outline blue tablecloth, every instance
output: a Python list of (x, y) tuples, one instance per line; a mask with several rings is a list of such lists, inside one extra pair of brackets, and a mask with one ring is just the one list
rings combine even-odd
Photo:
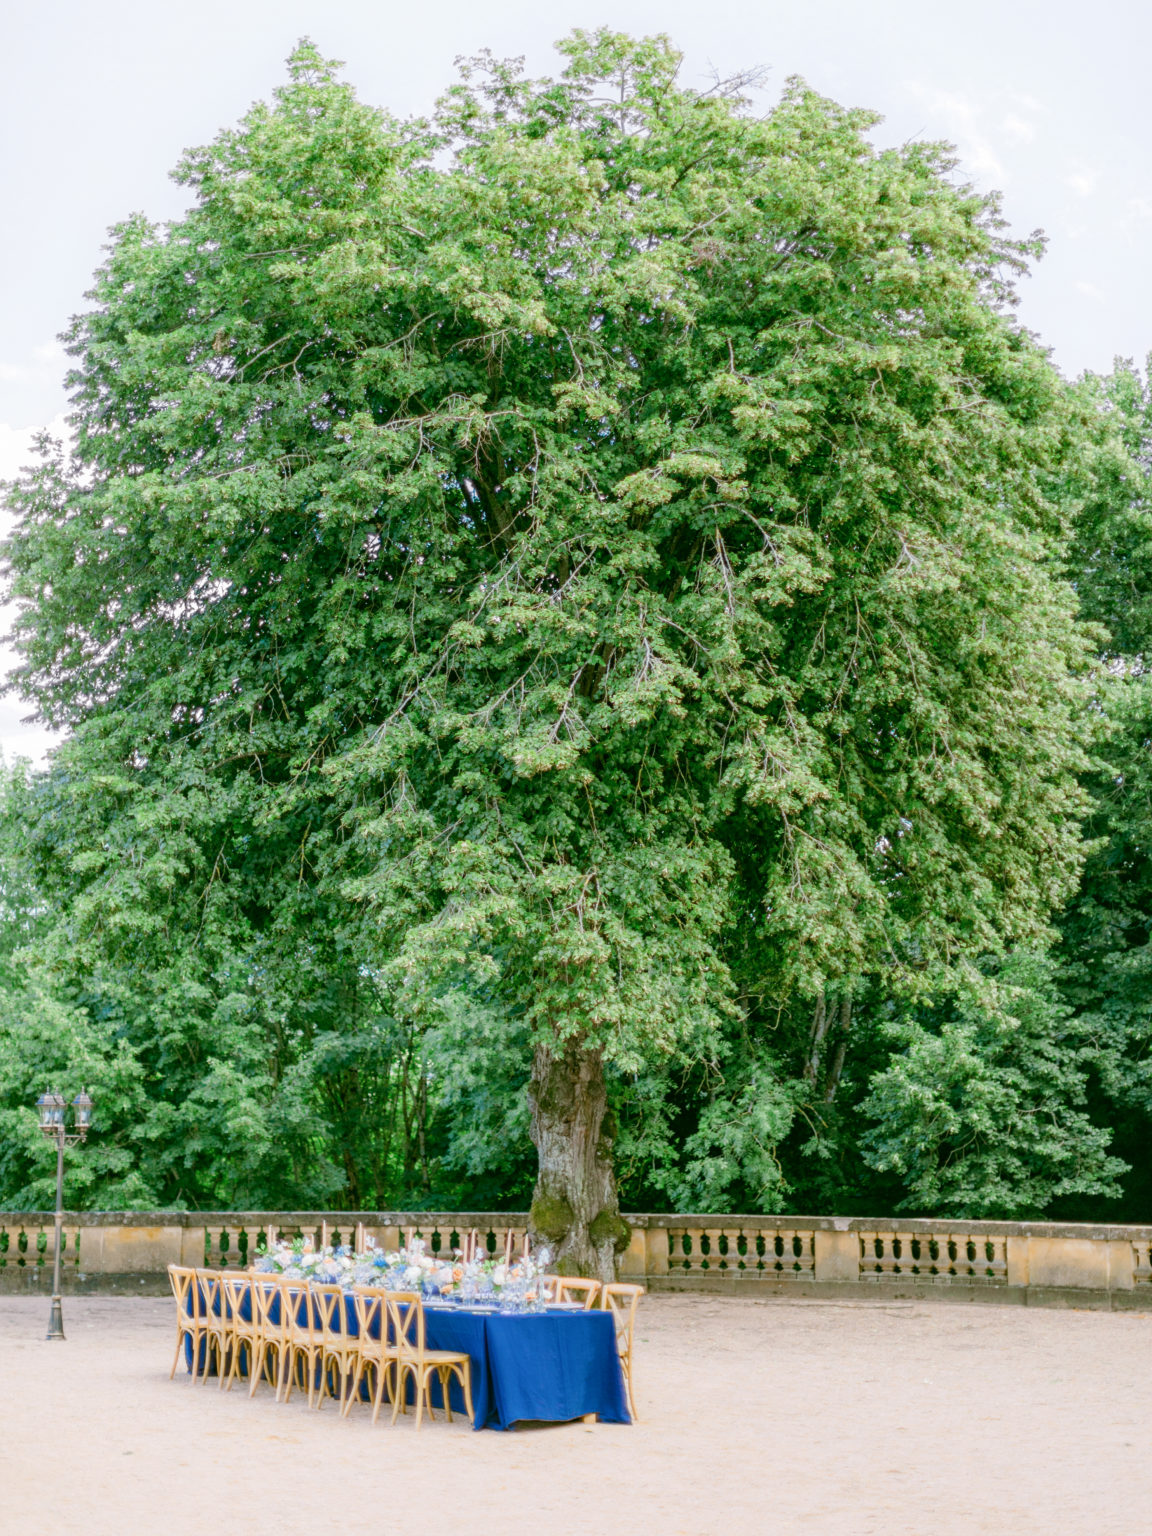
[[(565, 1421), (593, 1412), (604, 1422), (630, 1423), (612, 1315), (604, 1311), (569, 1313), (547, 1312), (522, 1316), (494, 1315), (485, 1319), (492, 1399), (487, 1422), (504, 1429), (524, 1420)], [(432, 1314), (428, 1316), (428, 1340), (432, 1343)]]
[[(610, 1423), (630, 1423), (612, 1316), (606, 1312), (552, 1312), (513, 1315), (481, 1312), (454, 1305), (425, 1307), (426, 1346), (431, 1350), (448, 1350), (469, 1354), (475, 1428), (509, 1429), (519, 1421), (568, 1421), (591, 1413)], [(345, 1298), (345, 1327), (352, 1336), (359, 1332), (351, 1295)], [(454, 1413), (466, 1411), (458, 1383), (452, 1382), (450, 1402)], [(432, 1380), (433, 1406), (442, 1406), (438, 1381)], [(191, 1340), (186, 1340), (185, 1354), (189, 1370), (192, 1362)], [(250, 1317), (250, 1298), (246, 1296), (243, 1314)]]

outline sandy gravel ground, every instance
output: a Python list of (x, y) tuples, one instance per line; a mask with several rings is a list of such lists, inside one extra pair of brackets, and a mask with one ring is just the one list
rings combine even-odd
[(65, 1528), (93, 1536), (225, 1536), (351, 1532), (514, 1531), (529, 1536), (709, 1536), (803, 1531), (822, 1536), (948, 1536), (981, 1532), (1129, 1536), (1152, 1527), (1152, 1315), (901, 1303), (662, 1296), (641, 1303), (637, 1379), (643, 1423), (635, 1427), (574, 1425), (480, 1434), (461, 1424), (372, 1426), (361, 1410), (342, 1423), (329, 1403), (317, 1414), (300, 1401), (278, 1406), (263, 1388), (254, 1400), (168, 1378), (174, 1334), (171, 1303), (145, 1299), (65, 1298), (66, 1345), (42, 1342), (48, 1304), (38, 1298), (0, 1297), (0, 1532)]

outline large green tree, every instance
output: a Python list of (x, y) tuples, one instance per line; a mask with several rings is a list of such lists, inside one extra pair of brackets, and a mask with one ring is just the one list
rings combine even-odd
[[(277, 973), (286, 1062), (333, 988), (381, 987), (392, 1017), (443, 1035), (480, 1011), (488, 1036), (524, 1053), (539, 1168), (532, 1220), (570, 1266), (610, 1274), (620, 1242), (608, 1079), (690, 1060), (720, 1079), (734, 1037), (754, 1064), (699, 1128), (705, 1143), (747, 1113), (771, 1149), (797, 1103), (834, 1097), (851, 1037), (853, 1000), (877, 977), (915, 994), (960, 958), (1036, 939), (1077, 875), (1086, 639), (1056, 567), (1067, 529), (1051, 488), (1080, 443), (1079, 420), (1046, 356), (1012, 318), (1012, 278), (1035, 248), (1007, 240), (996, 201), (958, 183), (945, 147), (872, 148), (870, 114), (844, 110), (793, 80), (774, 110), (757, 116), (735, 87), (684, 89), (672, 46), (603, 32), (568, 39), (562, 75), (539, 82), (489, 58), (467, 66), (430, 121), (399, 122), (362, 105), (310, 45), (300, 45), (277, 98), (180, 164), (195, 206), (171, 226), (124, 223), (70, 336), (76, 441), (13, 492), (21, 523), (7, 550), (21, 617), (22, 685), (49, 721), (70, 728), (38, 826), (40, 873), (64, 911), (43, 952), (139, 977), (144, 1009), (159, 954), (187, 980), (188, 1017), (212, 1017), (222, 1064), (242, 1078), (257, 1067), (229, 1056), (219, 997), (250, 1000)], [(168, 1036), (174, 1058), (195, 1029), (181, 1013)], [(307, 1159), (307, 1115), (290, 1122)]]
[(1077, 497), (1081, 504), (1068, 566), (1085, 616), (1102, 626), (1104, 637), (1099, 705), (1109, 727), (1096, 770), (1088, 780), (1094, 801), (1086, 829), (1094, 845), (1077, 892), (1061, 922), (1065, 992), (1098, 1043), (1099, 1113), (1116, 1126), (1119, 1145), (1134, 1163), (1122, 1211), (1129, 1219), (1146, 1219), (1152, 1192), (1147, 1150), (1152, 1132), (1152, 659), (1152, 396), (1147, 371), (1121, 359), (1108, 377), (1088, 376), (1080, 385), (1102, 425), (1078, 478)]

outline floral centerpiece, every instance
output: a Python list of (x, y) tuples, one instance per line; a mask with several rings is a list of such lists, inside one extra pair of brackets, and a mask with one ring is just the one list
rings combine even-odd
[(375, 1285), (398, 1290), (416, 1290), (428, 1297), (499, 1305), (502, 1310), (522, 1311), (539, 1308), (547, 1298), (546, 1270), (552, 1256), (546, 1247), (518, 1258), (478, 1255), (466, 1260), (458, 1250), (446, 1255), (433, 1255), (422, 1239), (415, 1239), (397, 1250), (384, 1250), (370, 1240), (362, 1252), (343, 1245), (316, 1247), (309, 1237), (275, 1242), (254, 1259), (255, 1272), (277, 1274), (292, 1279), (342, 1285), (346, 1290), (358, 1285)]
[(463, 1264), (460, 1279), (454, 1283), (453, 1290), (464, 1301), (496, 1302), (502, 1310), (521, 1311), (538, 1309), (549, 1298), (545, 1272), (551, 1261), (550, 1251), (543, 1247), (534, 1254), (526, 1254), (518, 1258), (475, 1257)]
[(256, 1258), (253, 1267), (257, 1272), (278, 1274), (292, 1279), (339, 1284), (347, 1288), (356, 1285), (384, 1283), (383, 1277), (390, 1269), (389, 1260), (396, 1257), (372, 1246), (362, 1253), (358, 1253), (346, 1246), (316, 1248), (308, 1238), (297, 1238), (290, 1241), (276, 1242)]

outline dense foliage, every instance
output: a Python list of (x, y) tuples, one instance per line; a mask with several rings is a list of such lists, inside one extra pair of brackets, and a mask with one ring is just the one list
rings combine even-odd
[(1006, 238), (997, 202), (959, 183), (945, 147), (872, 148), (871, 122), (791, 82), (775, 110), (757, 117), (734, 85), (702, 94), (679, 87), (671, 46), (600, 33), (568, 39), (562, 76), (538, 83), (489, 58), (467, 65), (431, 120), (400, 122), (364, 106), (306, 43), (275, 99), (180, 165), (196, 204), (174, 225), (122, 224), (71, 334), (74, 449), (53, 445), (9, 494), (19, 520), (6, 554), (21, 612), (19, 687), (68, 737), (45, 774), (10, 773), (1, 819), (0, 1202), (44, 1204), (48, 1174), (28, 1107), (48, 1078), (92, 1091), (100, 1129), (70, 1175), (77, 1203), (271, 1206), (522, 1205), (583, 1267), (611, 1267), (619, 1180), (625, 1205), (1039, 1213), (1117, 1197), (1126, 1165), (1108, 1150), (1113, 1123), (1131, 1140), (1152, 1112), (1148, 1070), (1144, 636), (1149, 400), (1131, 369), (1071, 390), (1012, 315), (1012, 279), (1037, 249)]

